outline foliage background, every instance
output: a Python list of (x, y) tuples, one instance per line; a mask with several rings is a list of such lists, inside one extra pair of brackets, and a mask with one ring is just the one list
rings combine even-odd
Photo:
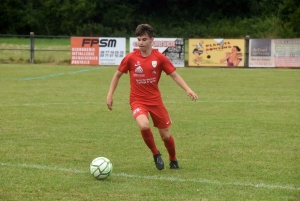
[(235, 38), (244, 37), (247, 35), (256, 38), (270, 37), (275, 38), (289, 38), (300, 37), (300, 27), (297, 25), (300, 20), (300, 1), (296, 0), (242, 0), (236, 1), (218, 0), (214, 1), (206, 0), (197, 1), (181, 0), (77, 0), (70, 1), (68, 0), (30, 0), (26, 1), (18, 0), (2, 0), (0, 6), (0, 26), (1, 34), (28, 34), (32, 31), (37, 35), (102, 36), (113, 36), (124, 37), (133, 36), (135, 28), (139, 23), (149, 23), (155, 28), (157, 37), (183, 37), (187, 38), (196, 37), (214, 37)]

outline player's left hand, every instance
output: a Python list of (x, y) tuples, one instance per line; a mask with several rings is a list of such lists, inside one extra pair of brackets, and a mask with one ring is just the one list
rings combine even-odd
[(113, 99), (111, 97), (107, 97), (107, 106), (109, 110), (112, 110), (113, 103)]
[(192, 98), (192, 101), (194, 101), (198, 100), (198, 98), (197, 94), (192, 91), (188, 91), (187, 94), (188, 96)]

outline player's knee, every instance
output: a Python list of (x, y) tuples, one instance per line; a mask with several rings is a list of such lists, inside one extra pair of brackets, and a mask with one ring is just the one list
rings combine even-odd
[(143, 123), (145, 124), (140, 124), (139, 126), (141, 131), (142, 130), (146, 130), (150, 128), (149, 124)]
[(168, 134), (166, 135), (161, 135), (161, 139), (164, 141), (168, 141), (170, 137), (170, 135)]
[(168, 141), (170, 137), (171, 134), (170, 133), (168, 128), (164, 129), (159, 129), (159, 132), (162, 140), (164, 141)]

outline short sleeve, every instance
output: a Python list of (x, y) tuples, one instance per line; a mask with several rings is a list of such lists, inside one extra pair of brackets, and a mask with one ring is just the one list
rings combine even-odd
[(174, 66), (166, 56), (162, 54), (162, 57), (161, 57), (163, 61), (163, 71), (168, 75), (169, 75), (175, 71), (176, 69)]
[(122, 59), (120, 66), (119, 64), (118, 71), (119, 71), (123, 73), (128, 73), (128, 69), (129, 71), (128, 67), (127, 62), (128, 64), (128, 54), (127, 56), (123, 58), (123, 61)]

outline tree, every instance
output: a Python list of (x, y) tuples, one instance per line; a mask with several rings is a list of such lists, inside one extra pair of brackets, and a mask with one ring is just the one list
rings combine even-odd
[(300, 37), (300, 28), (299, 24), (300, 20), (300, 1), (298, 0), (285, 0), (279, 7), (279, 17), (281, 21), (282, 26), (294, 32), (294, 35), (291, 37)]
[[(22, 1), (20, 0), (2, 0), (0, 6), (0, 29), (2, 33), (21, 34), (26, 34), (19, 31), (26, 29), (24, 25), (26, 25), (26, 20), (22, 17), (26, 14), (25, 7)], [(29, 32), (25, 33), (28, 34)]]

